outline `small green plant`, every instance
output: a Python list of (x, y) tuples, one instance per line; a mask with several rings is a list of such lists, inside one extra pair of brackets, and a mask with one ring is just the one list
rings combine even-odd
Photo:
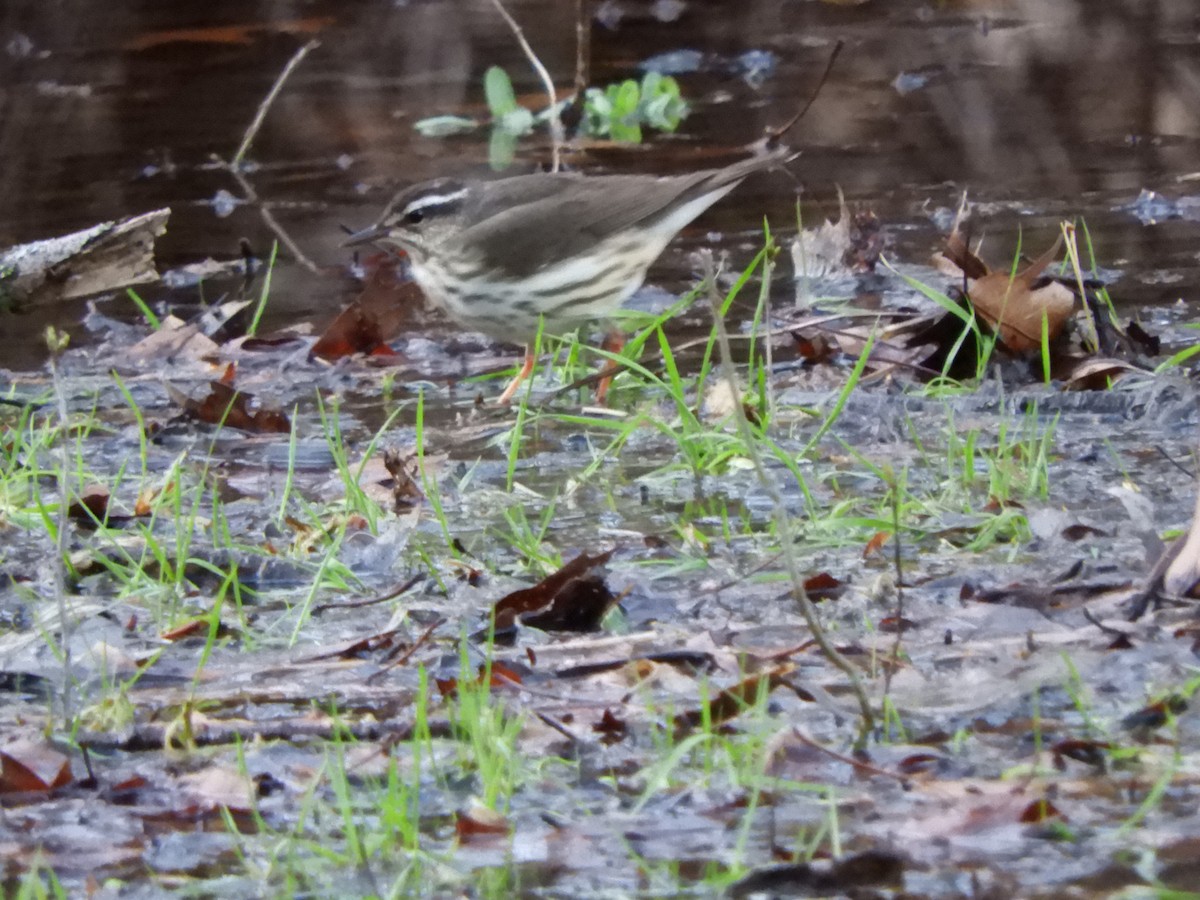
[[(674, 132), (690, 111), (675, 78), (650, 71), (639, 81), (630, 79), (603, 87), (588, 87), (582, 99), (583, 114), (580, 120), (579, 132), (586, 137), (605, 137), (624, 143), (642, 142), (644, 128), (667, 133)], [(530, 133), (539, 125), (550, 121), (572, 102), (573, 97), (536, 112), (519, 103), (507, 71), (494, 65), (485, 73), (483, 86), (492, 128), (489, 143), (489, 162), (494, 170), (502, 170), (512, 163), (519, 138)], [(426, 137), (441, 137), (473, 131), (481, 124), (468, 116), (439, 115), (419, 120), (414, 127)]]
[(491, 659), (492, 640), (487, 641), (484, 650), (487, 661), (477, 673), (473, 668), (469, 642), (464, 637), (460, 646), (460, 668), (455, 690), (455, 701), (450, 710), (450, 718), (458, 735), (459, 763), (463, 770), (475, 776), (477, 798), (485, 808), (501, 813), (507, 812), (509, 801), (519, 785), (523, 760), (517, 749), (517, 739), (523, 726), (523, 719), (492, 698), (493, 678)]
[(687, 103), (682, 98), (679, 86), (674, 78), (648, 71), (640, 83), (632, 79), (603, 88), (593, 87), (585, 91), (582, 127), (585, 134), (595, 137), (610, 137), (615, 141), (627, 143), (641, 143), (643, 126), (655, 130), (670, 133), (675, 131), (688, 112)]

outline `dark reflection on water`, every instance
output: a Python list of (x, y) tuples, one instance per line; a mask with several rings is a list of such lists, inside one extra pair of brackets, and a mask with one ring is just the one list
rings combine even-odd
[[(1185, 219), (1147, 225), (1126, 209), (1145, 187), (1175, 198), (1199, 189), (1188, 177), (1200, 171), (1200, 15), (1191, 0), (926, 3), (904, 0), (849, 6), (787, 0), (659, 5), (610, 0), (592, 31), (592, 77), (601, 83), (633, 74), (640, 59), (688, 48), (727, 61), (753, 49), (772, 53), (778, 63), (755, 85), (721, 64), (679, 78), (695, 109), (678, 134), (645, 147), (580, 153), (571, 162), (587, 169), (672, 171), (721, 162), (791, 112), (813, 87), (837, 38), (848, 43), (834, 75), (792, 141), (804, 153), (795, 164), (810, 221), (834, 211), (836, 186), (898, 228), (897, 257), (921, 261), (938, 240), (930, 211), (953, 205), (960, 189), (992, 207), (984, 222), (997, 260), (1012, 251), (1020, 223), (1026, 240), (1050, 240), (1060, 216), (1085, 216), (1104, 265), (1122, 272), (1118, 300), (1156, 304), (1188, 297), (1197, 285), (1197, 225)], [(211, 200), (238, 187), (210, 162), (213, 154), (230, 155), (274, 78), (297, 47), (311, 36), (322, 41), (281, 93), (251, 154), (254, 185), (304, 252), (328, 271), (319, 277), (285, 259), (276, 276), (274, 314), (279, 322), (336, 308), (351, 292), (338, 225), (369, 222), (395, 185), (440, 174), (486, 170), (486, 132), (441, 141), (418, 136), (411, 123), (439, 112), (481, 113), (481, 73), (500, 63), (540, 105), (537, 82), (489, 3), (453, 1), (281, 3), (56, 3), (9, 0), (0, 15), (0, 246), (60, 233), (167, 204), (175, 211), (159, 254), (162, 267), (236, 255), (240, 236), (265, 252), (274, 237), (250, 205), (218, 217)], [(765, 211), (779, 227), (793, 221), (794, 185), (779, 175), (759, 178), (705, 217), (679, 246), (694, 246), (709, 230), (754, 230)], [(513, 1), (509, 5), (560, 85), (570, 85), (575, 59), (574, 3)], [(36, 320), (0, 319), (8, 366), (35, 361), (13, 346)], [(688, 270), (677, 249), (651, 278), (672, 288)], [(527, 138), (517, 163), (527, 167), (546, 160), (544, 142)], [(651, 12), (681, 7), (675, 21), (658, 21)], [(78, 304), (56, 314), (74, 321)]]

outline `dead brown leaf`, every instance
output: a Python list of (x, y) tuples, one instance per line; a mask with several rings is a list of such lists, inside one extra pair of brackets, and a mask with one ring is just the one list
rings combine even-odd
[(612, 713), (610, 709), (606, 708), (599, 722), (592, 726), (593, 732), (599, 734), (601, 743), (609, 745), (621, 742), (628, 735), (628, 725), (626, 721)]
[(184, 410), (186, 414), (204, 423), (230, 427), (252, 433), (289, 433), (291, 429), (290, 418), (282, 411), (263, 408), (251, 409), (253, 395), (236, 390), (233, 386), (235, 367), (230, 363), (219, 381), (211, 381), (209, 394), (200, 400), (195, 400), (170, 385), (166, 385), (168, 393)]
[(181, 357), (193, 360), (205, 359), (213, 356), (218, 350), (217, 343), (204, 334), (199, 324), (195, 322), (186, 322), (174, 316), (168, 316), (160, 322), (160, 327), (128, 349), (125, 353), (132, 359), (166, 361)]
[(19, 739), (0, 747), (0, 793), (54, 790), (70, 783), (73, 779), (69, 758), (48, 742), (40, 740)]
[(1004, 346), (1012, 352), (1020, 354), (1041, 348), (1044, 328), (1047, 340), (1052, 341), (1061, 333), (1075, 308), (1075, 295), (1070, 289), (1055, 281), (1038, 282), (1046, 268), (1055, 260), (1062, 245), (1061, 234), (1052, 247), (1019, 272), (993, 271), (969, 249), (956, 228), (947, 240), (946, 256), (966, 277), (968, 299), (982, 318), (997, 331)]
[(475, 837), (508, 834), (512, 828), (508, 820), (500, 813), (474, 802), (470, 807), (457, 813), (455, 817), (455, 831), (460, 841), (468, 842)]
[(405, 315), (406, 307), (412, 307), (419, 296), (419, 290), (413, 282), (401, 281), (398, 272), (398, 260), (390, 256), (379, 264), (361, 293), (338, 315), (312, 347), (311, 354), (327, 361), (333, 361), (357, 353), (372, 356), (395, 356), (395, 351), (385, 343), (396, 334)]
[(512, 628), (519, 620), (524, 624), (544, 630), (581, 631), (595, 630), (603, 616), (616, 600), (605, 584), (602, 576), (592, 573), (593, 569), (606, 564), (614, 551), (610, 550), (595, 556), (582, 553), (534, 586), (510, 593), (495, 604), (493, 611), (496, 630)]
[(815, 602), (820, 601), (837, 599), (845, 593), (846, 585), (842, 582), (827, 572), (822, 572), (807, 578), (804, 582), (804, 589), (809, 599)]
[(892, 533), (888, 531), (877, 531), (865, 545), (862, 555), (866, 558), (877, 554), (888, 541), (892, 537)]
[(209, 811), (225, 808), (235, 812), (249, 812), (253, 807), (253, 801), (257, 790), (254, 781), (244, 773), (234, 768), (214, 765), (196, 772), (185, 775), (180, 779), (180, 788), (202, 808)]
[(793, 671), (794, 666), (786, 665), (769, 671), (747, 678), (709, 699), (706, 706), (678, 714), (673, 721), (677, 733), (685, 733), (707, 722), (713, 726), (721, 725), (731, 720), (756, 703), (762, 692), (769, 693), (779, 686), (787, 686), (796, 692), (802, 699), (813, 700), (804, 690), (795, 688), (785, 676)]

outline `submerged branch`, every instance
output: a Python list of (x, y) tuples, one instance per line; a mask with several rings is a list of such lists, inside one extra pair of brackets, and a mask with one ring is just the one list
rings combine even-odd
[(281, 243), (301, 265), (315, 273), (320, 272), (320, 267), (303, 252), (271, 211), (269, 203), (261, 199), (241, 168), (242, 163), (261, 127), (269, 110), (278, 96), (284, 84), (292, 73), (309, 53), (320, 44), (314, 39), (302, 46), (289, 60), (258, 107), (254, 118), (244, 134), (240, 145), (230, 161), (218, 161), (233, 177), (243, 192), (245, 201), (257, 207), (264, 222)]

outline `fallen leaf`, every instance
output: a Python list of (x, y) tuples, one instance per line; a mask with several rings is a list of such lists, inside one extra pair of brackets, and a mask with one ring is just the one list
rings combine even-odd
[(47, 742), (38, 740), (19, 739), (0, 747), (0, 793), (35, 791), (49, 791), (69, 784), (73, 779), (69, 758)]
[(401, 281), (398, 274), (398, 260), (390, 255), (377, 267), (362, 291), (329, 325), (310, 351), (313, 356), (330, 362), (357, 353), (373, 356), (394, 356), (395, 352), (385, 342), (397, 333), (409, 307), (414, 307), (420, 292), (414, 282)]
[(946, 257), (965, 275), (968, 299), (981, 318), (998, 332), (1001, 342), (1011, 351), (1018, 354), (1040, 349), (1044, 327), (1049, 341), (1053, 341), (1062, 331), (1075, 309), (1075, 295), (1070, 289), (1053, 280), (1039, 281), (1044, 271), (1057, 256), (1062, 244), (1061, 234), (1052, 247), (1019, 272), (992, 271), (969, 249), (959, 233), (957, 222), (955, 229), (947, 240)]
[(68, 509), (68, 517), (82, 526), (92, 528), (104, 525), (108, 516), (109, 503), (111, 498), (109, 491), (102, 485), (88, 485)]
[(457, 812), (455, 818), (455, 830), (460, 841), (469, 842), (472, 838), (480, 836), (507, 834), (513, 829), (509, 822), (502, 814), (474, 802), (467, 809)]
[(1050, 819), (1054, 819), (1064, 822), (1068, 820), (1053, 803), (1043, 798), (1030, 803), (1022, 812), (1018, 820), (1025, 824), (1034, 824), (1043, 822)]
[(1098, 741), (1072, 738), (1060, 740), (1051, 745), (1050, 750), (1054, 757), (1055, 767), (1061, 769), (1065, 768), (1064, 757), (1076, 760), (1098, 768), (1103, 768), (1105, 764), (1107, 753), (1111, 748), (1111, 743)]
[(251, 409), (252, 395), (232, 388), (233, 366), (228, 366), (221, 380), (209, 382), (209, 393), (202, 400), (194, 400), (182, 392), (167, 384), (167, 390), (172, 399), (184, 409), (185, 413), (204, 423), (235, 428), (252, 433), (289, 433), (291, 429), (290, 419), (282, 411), (263, 408)]
[(180, 787), (203, 808), (210, 811), (224, 808), (237, 812), (249, 812), (253, 806), (253, 800), (257, 792), (255, 783), (249, 776), (234, 768), (222, 766), (211, 766), (198, 772), (187, 774), (180, 778)]
[(1125, 716), (1121, 721), (1122, 728), (1133, 731), (1148, 731), (1160, 727), (1168, 722), (1172, 718), (1187, 710), (1189, 704), (1181, 697), (1173, 695), (1163, 700), (1153, 703)]
[(161, 321), (159, 328), (125, 351), (133, 359), (169, 361), (178, 357), (195, 360), (210, 358), (219, 350), (218, 345), (203, 333), (198, 323), (187, 323), (174, 316), (168, 316)]
[(587, 631), (595, 628), (616, 599), (606, 587), (602, 577), (590, 574), (592, 569), (605, 564), (614, 552), (610, 550), (595, 556), (582, 553), (534, 586), (510, 593), (495, 604), (493, 614), (496, 630), (505, 630), (513, 627), (518, 621), (543, 630)]
[(893, 616), (889, 616), (880, 620), (878, 627), (879, 631), (883, 633), (905, 633), (918, 627), (918, 623), (906, 618)]
[(794, 687), (785, 676), (793, 670), (793, 666), (782, 666), (772, 671), (749, 677), (709, 699), (705, 707), (683, 712), (675, 716), (674, 725), (677, 733), (685, 733), (707, 722), (714, 727), (731, 720), (756, 703), (762, 692), (769, 693), (779, 686), (786, 686), (792, 689), (803, 699), (811, 701), (812, 697), (802, 690)]
[(791, 242), (790, 251), (796, 279), (835, 278), (873, 272), (886, 243), (886, 236), (876, 215), (868, 210), (851, 214), (839, 187), (839, 217), (836, 223), (827, 220), (818, 227), (804, 230)]
[(880, 531), (875, 533), (865, 546), (862, 554), (865, 559), (878, 553), (891, 537), (892, 533), (888, 531)]
[(1058, 374), (1065, 390), (1106, 390), (1120, 378), (1130, 372), (1143, 370), (1127, 361), (1111, 358), (1091, 358), (1076, 362), (1069, 372)]
[(592, 726), (593, 732), (599, 734), (601, 743), (609, 745), (621, 742), (628, 735), (628, 726), (626, 722), (612, 713), (610, 709), (606, 708), (599, 722)]
[(845, 584), (827, 572), (823, 572), (810, 577), (804, 581), (804, 589), (810, 600), (817, 601), (836, 599), (843, 595), (847, 589)]

